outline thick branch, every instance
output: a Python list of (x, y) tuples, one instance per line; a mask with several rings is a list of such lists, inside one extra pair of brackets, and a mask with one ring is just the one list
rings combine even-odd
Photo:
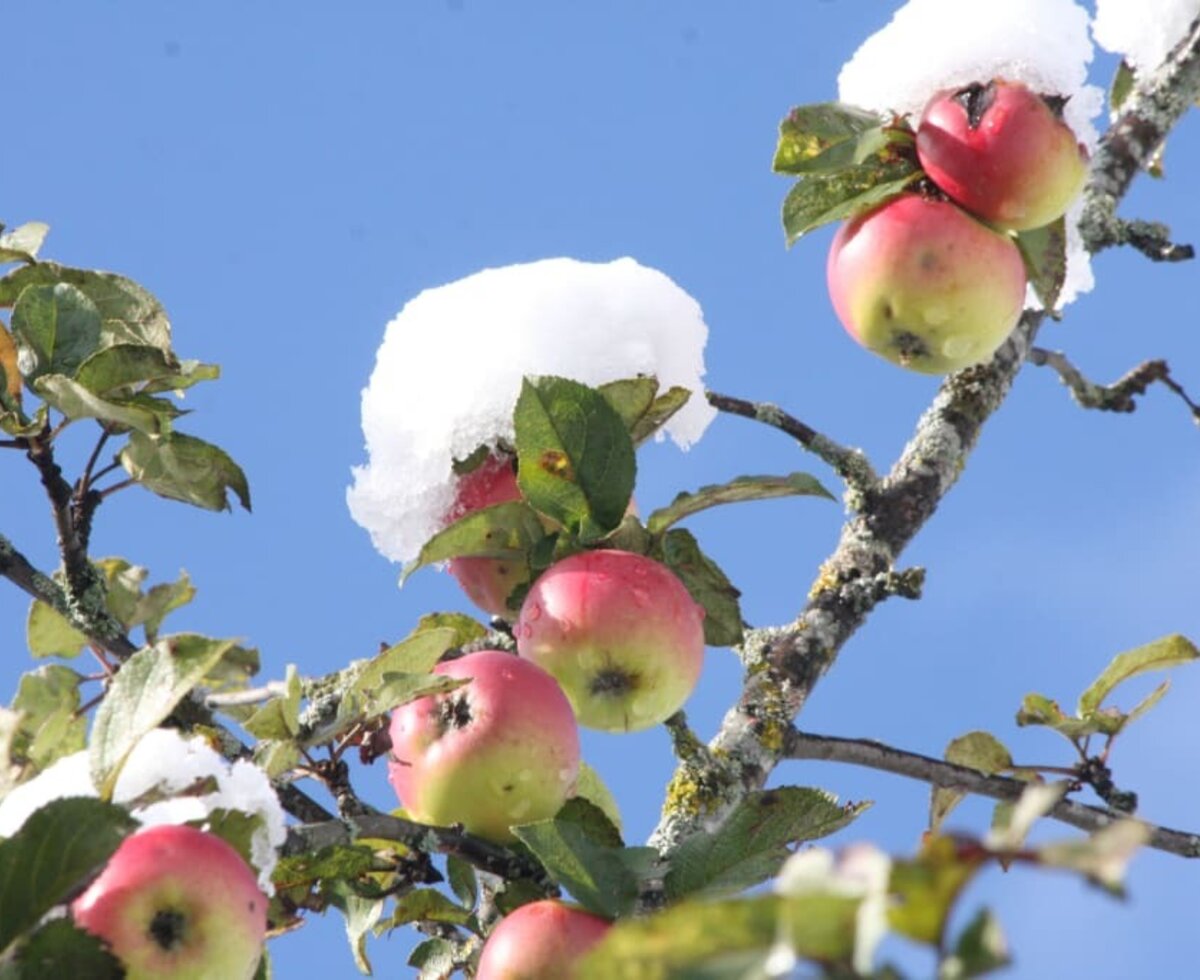
[[(785, 757), (795, 760), (823, 760), (845, 763), (900, 775), (942, 788), (959, 790), (999, 800), (1016, 800), (1029, 784), (1016, 779), (985, 774), (974, 769), (914, 753), (902, 751), (872, 740), (839, 738), (814, 735), (791, 730), (785, 740)], [(1063, 800), (1048, 812), (1049, 817), (1091, 833), (1098, 831), (1129, 816), (1123, 812)], [(1200, 835), (1146, 824), (1150, 836), (1147, 846), (1190, 859), (1200, 857)]]
[[(786, 735), (817, 683), (833, 663), (845, 642), (862, 624), (880, 597), (878, 590), (863, 590), (862, 584), (890, 574), (905, 547), (922, 528), (961, 473), (986, 421), (1003, 403), (1037, 333), (1044, 314), (1029, 310), (990, 362), (948, 376), (895, 465), (844, 526), (836, 550), (823, 565), (798, 620), (780, 629), (750, 631), (740, 652), (747, 667), (747, 680), (737, 703), (727, 713), (709, 748), (722, 762), (709, 782), (687, 778), (682, 765), (678, 768), (651, 843), (666, 853), (725, 817), (748, 792), (761, 788), (782, 756)], [(1125, 111), (1102, 140), (1092, 161), (1082, 226), (1089, 249), (1102, 248), (1105, 214), (1111, 223), (1117, 202), (1183, 113), (1200, 94), (1200, 20), (1161, 70), (1140, 82), (1125, 103)]]
[(1035, 347), (1029, 352), (1028, 361), (1037, 366), (1049, 366), (1058, 374), (1063, 384), (1069, 387), (1076, 402), (1084, 408), (1123, 413), (1133, 412), (1138, 407), (1134, 397), (1144, 394), (1151, 384), (1158, 382), (1169, 388), (1187, 404), (1196, 423), (1200, 425), (1200, 406), (1193, 402), (1182, 387), (1171, 378), (1168, 364), (1163, 360), (1152, 360), (1139, 365), (1111, 384), (1101, 385), (1087, 379), (1062, 353)]
[(526, 855), (472, 835), (457, 827), (435, 827), (376, 812), (369, 812), (341, 820), (329, 820), (290, 828), (281, 853), (285, 856), (313, 852), (329, 846), (350, 844), (361, 838), (395, 841), (428, 854), (437, 853), (457, 856), (479, 869), (506, 879), (527, 879), (533, 881), (548, 895), (556, 895), (557, 891), (541, 864)]

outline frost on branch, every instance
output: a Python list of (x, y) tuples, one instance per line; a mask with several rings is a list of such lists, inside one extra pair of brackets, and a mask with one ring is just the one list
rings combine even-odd
[(1097, 44), (1106, 50), (1121, 55), (1137, 73), (1152, 71), (1160, 65), (1174, 46), (1182, 39), (1191, 23), (1200, 15), (1200, 0), (1097, 0), (1093, 32)]
[[(999, 77), (1024, 82), (1037, 92), (1065, 96), (1064, 119), (1089, 150), (1096, 146), (1097, 132), (1092, 121), (1103, 109), (1104, 90), (1088, 83), (1088, 67), (1094, 56), (1087, 11), (1073, 0), (1009, 0), (1003, 4), (983, 0), (912, 0), (899, 9), (889, 24), (866, 40), (838, 75), (840, 101), (884, 113), (912, 114), (914, 121), (932, 96), (942, 90)], [(1067, 274), (1057, 306), (1064, 306), (1094, 286), (1094, 276), (1076, 226), (1083, 206), (1078, 202), (1067, 214)]]
[[(394, 561), (410, 561), (439, 526), (453, 499), (451, 461), (467, 457), (479, 447), (513, 439), (512, 413), (525, 375), (558, 375), (593, 385), (643, 374), (656, 376), (664, 390), (674, 384), (702, 393), (707, 332), (698, 303), (664, 274), (626, 257), (604, 265), (561, 258), (488, 270), (418, 295), (388, 326), (368, 388), (363, 391), (362, 412), (369, 462), (354, 469), (355, 482), (346, 495), (352, 515), (370, 533), (377, 550)], [(666, 424), (665, 430), (682, 449), (697, 440), (716, 412), (698, 394)]]

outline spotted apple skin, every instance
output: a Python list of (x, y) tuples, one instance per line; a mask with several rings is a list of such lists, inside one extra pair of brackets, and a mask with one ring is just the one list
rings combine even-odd
[(393, 711), (390, 724), (391, 748), (388, 777), (406, 811), (416, 820), (435, 825), (462, 824), (468, 831), (504, 843), (515, 839), (510, 827), (553, 817), (573, 792), (581, 765), (578, 726), (567, 699), (555, 679), (534, 664), (504, 651), (484, 650), (436, 665), (433, 674), (470, 680), (466, 685), (448, 693), (418, 699)]
[(666, 719), (683, 705), (699, 680), (704, 658), (703, 611), (677, 576), (663, 564), (644, 556), (605, 548), (576, 554), (554, 564), (535, 581), (523, 604), (514, 630), (519, 654), (544, 668), (561, 683), (582, 726), (609, 731), (632, 731), (646, 728)]
[(258, 887), (256, 875), (232, 846), (218, 837), (186, 825), (163, 825), (146, 828), (125, 839), (95, 881), (73, 902), (71, 910), (75, 925), (103, 940), (125, 968), (128, 980), (252, 980), (260, 962), (266, 929), (267, 900)]
[(1021, 231), (1042, 227), (1063, 215), (1082, 189), (1088, 172), (1088, 153), (1061, 117), (1061, 100), (1041, 96), (1021, 83), (1001, 79), (938, 93), (925, 108), (917, 128), (916, 147), (921, 166), (938, 187), (962, 207), (1001, 229)]
[(558, 901), (544, 900), (522, 906), (505, 917), (493, 930), (484, 946), (475, 980), (574, 980), (576, 962), (604, 937), (611, 927), (609, 921)]
[(1007, 337), (1020, 317), (1026, 293), (1026, 274), (1020, 253), (1011, 238), (977, 221), (952, 203), (907, 192), (843, 224), (833, 239), (827, 262), (827, 284), (834, 309), (847, 332), (866, 348), (899, 365), (922, 373), (943, 374), (987, 360)]

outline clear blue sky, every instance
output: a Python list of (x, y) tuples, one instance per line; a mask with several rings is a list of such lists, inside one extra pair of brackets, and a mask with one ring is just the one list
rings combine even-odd
[[(99, 512), (94, 553), (120, 553), (166, 579), (186, 567), (201, 593), (173, 626), (242, 637), (263, 649), (265, 675), (325, 672), (403, 635), (429, 609), (465, 608), (449, 576), (427, 570), (397, 592), (396, 569), (375, 553), (343, 503), (351, 466), (364, 460), (357, 405), (387, 319), (414, 293), (488, 266), (561, 254), (601, 260), (628, 254), (665, 271), (702, 302), (710, 328), (709, 381), (719, 391), (775, 402), (887, 466), (936, 386), (865, 354), (843, 335), (824, 294), (825, 231), (786, 251), (777, 215), (787, 183), (769, 172), (777, 121), (791, 105), (833, 98), (838, 67), (891, 14), (892, 2), (716, 2), (271, 4), (256, 0), (185, 5), (114, 1), (6, 5), (6, 141), (0, 176), (0, 219), (49, 221), (48, 258), (121, 271), (148, 285), (168, 306), (180, 354), (221, 363), (225, 378), (188, 394), (196, 414), (179, 427), (221, 444), (246, 466), (255, 514), (212, 515), (127, 490)], [(958, 485), (906, 558), (929, 568), (926, 598), (880, 608), (818, 691), (801, 723), (814, 732), (878, 738), (935, 755), (958, 734), (983, 726), (1006, 740), (1023, 763), (1070, 763), (1055, 735), (1016, 730), (1012, 718), (1023, 694), (1036, 689), (1069, 703), (1115, 652), (1173, 631), (1199, 638), (1200, 437), (1179, 401), (1155, 389), (1132, 417), (1078, 410), (1050, 372), (1026, 370)], [(1134, 862), (1128, 904), (1118, 904), (1065, 876), (990, 873), (966, 898), (964, 913), (993, 904), (1019, 958), (1011, 977), (1176, 975), (1193, 962), (1197, 866), (1148, 851)], [(1136, 254), (1111, 252), (1096, 263), (1099, 286), (1041, 335), (1098, 380), (1110, 380), (1146, 358), (1163, 357), (1200, 394), (1195, 265), (1155, 266)], [(745, 594), (745, 614), (755, 625), (789, 620), (839, 531), (838, 505), (803, 500), (749, 505), (697, 518), (691, 526)], [(1140, 792), (1145, 816), (1171, 826), (1200, 827), (1200, 673), (1183, 671), (1162, 707), (1127, 733), (1113, 757), (1119, 782)], [(742, 474), (806, 469), (836, 480), (781, 436), (738, 419), (720, 419), (689, 455), (659, 444), (643, 451), (637, 496), (644, 512), (684, 489)], [(897, 778), (811, 763), (781, 767), (776, 778), (878, 803), (844, 835), (911, 852), (924, 826), (928, 793)], [(586, 753), (616, 791), (634, 842), (651, 829), (672, 760), (662, 732), (586, 738)], [(1200, 122), (1194, 113), (1168, 146), (1166, 182), (1139, 181), (1124, 213), (1171, 222), (1181, 240), (1200, 239), (1200, 195), (1189, 181), (1200, 157)], [(0, 528), (44, 568), (55, 564), (52, 529), (32, 471), (13, 453), (0, 457)], [(272, 945), (278, 977), (355, 975), (336, 913)], [(739, 676), (732, 653), (715, 650), (688, 713), (702, 735), (712, 734)], [(23, 642), (24, 598), (0, 587), (0, 696), (7, 703), (27, 662)], [(402, 931), (370, 947), (377, 975), (399, 975), (415, 936)], [(950, 823), (982, 833), (990, 811), (984, 803), (964, 805)], [(375, 804), (392, 805), (380, 766), (358, 780)], [(887, 950), (926, 974), (929, 963), (897, 943)]]

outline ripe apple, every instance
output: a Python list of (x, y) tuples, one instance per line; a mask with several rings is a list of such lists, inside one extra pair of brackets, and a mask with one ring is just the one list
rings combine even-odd
[(1022, 256), (1011, 238), (982, 224), (951, 203), (906, 192), (844, 224), (835, 235), (828, 257), (827, 280), (833, 306), (844, 327), (860, 344), (889, 360), (922, 373), (947, 373), (987, 359), (1006, 338), (1021, 315), (1027, 286)]
[(672, 571), (653, 559), (625, 551), (598, 550), (579, 553), (554, 564), (535, 581), (523, 604), (514, 630), (519, 654), (544, 668), (560, 682), (582, 725), (609, 731), (636, 731), (660, 722), (680, 708), (694, 688), (701, 671), (704, 656), (703, 611)]
[(919, 123), (916, 140), (919, 161), (930, 178), (959, 205), (1000, 228), (1019, 231), (1041, 227), (1062, 215), (1082, 188), (1087, 175), (1088, 153), (1062, 118), (1062, 98), (1044, 98), (1021, 83), (999, 79), (939, 93), (928, 104)]
[(103, 871), (70, 907), (76, 925), (103, 940), (125, 967), (129, 980), (199, 980), (218, 977), (230, 980), (252, 980), (261, 957), (266, 925), (267, 900), (258, 887), (256, 875), (232, 846), (215, 836), (185, 825), (158, 825), (130, 835), (113, 854)]
[[(529, 582), (530, 570), (524, 562), (484, 557), (460, 557), (448, 561), (448, 569), (471, 601), (483, 611), (496, 616), (511, 617), (512, 612), (507, 605), (507, 599), (517, 587)], [(479, 466), (460, 477), (454, 502), (446, 518), (448, 524), (484, 507), (521, 499), (512, 458), (507, 456), (490, 455)]]
[(603, 938), (612, 925), (607, 920), (554, 900), (542, 900), (522, 906), (505, 917), (494, 929), (484, 945), (475, 980), (570, 980), (574, 975), (574, 963)]
[(497, 841), (513, 841), (510, 826), (551, 818), (574, 791), (580, 763), (579, 731), (569, 703), (554, 678), (535, 665), (504, 651), (484, 650), (436, 665), (433, 673), (454, 678), (470, 678), (470, 683), (449, 693), (422, 698), (394, 710), (390, 726), (392, 749), (388, 776), (406, 810), (417, 820), (437, 825), (462, 824), (469, 831)]

